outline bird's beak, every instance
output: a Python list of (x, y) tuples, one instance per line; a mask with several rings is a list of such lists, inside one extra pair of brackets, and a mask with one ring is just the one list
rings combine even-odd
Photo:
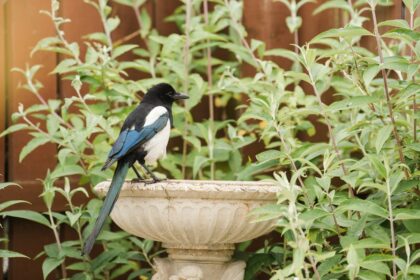
[(172, 97), (174, 100), (187, 99), (190, 97), (188, 95), (181, 93), (177, 93)]

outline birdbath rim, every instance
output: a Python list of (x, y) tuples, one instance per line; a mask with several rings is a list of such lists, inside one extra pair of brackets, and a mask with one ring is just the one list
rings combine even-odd
[[(187, 198), (245, 200), (250, 200), (277, 201), (277, 194), (280, 189), (278, 182), (274, 181), (237, 181), (215, 180), (166, 180), (155, 183), (149, 183), (126, 180), (121, 190), (120, 197), (134, 197), (138, 196), (145, 197), (151, 197), (178, 198), (182, 197)], [(110, 184), (110, 180), (106, 180), (96, 185), (95, 190), (101, 196), (105, 195), (109, 188)]]

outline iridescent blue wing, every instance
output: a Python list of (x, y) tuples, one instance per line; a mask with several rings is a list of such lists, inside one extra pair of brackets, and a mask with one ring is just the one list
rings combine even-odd
[(109, 154), (106, 162), (102, 169), (104, 170), (111, 166), (114, 162), (123, 157), (132, 151), (140, 145), (146, 142), (151, 139), (160, 131), (166, 126), (169, 119), (169, 114), (165, 113), (160, 116), (156, 121), (149, 125), (145, 126), (139, 130), (133, 129), (126, 129), (121, 132), (118, 138), (114, 144)]

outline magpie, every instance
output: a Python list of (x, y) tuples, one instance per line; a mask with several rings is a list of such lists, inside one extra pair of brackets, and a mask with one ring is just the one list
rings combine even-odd
[(152, 178), (152, 183), (160, 181), (148, 168), (146, 164), (157, 161), (166, 155), (166, 148), (169, 140), (170, 130), (173, 124), (172, 105), (174, 101), (187, 98), (189, 96), (176, 92), (172, 86), (166, 83), (161, 83), (154, 86), (148, 90), (140, 104), (128, 116), (122, 126), (119, 136), (114, 144), (102, 169), (105, 170), (117, 161), (117, 166), (112, 179), (111, 184), (93, 230), (87, 239), (83, 248), (82, 255), (89, 254), (99, 234), (117, 199), (128, 172), (129, 168), (133, 168), (138, 180), (144, 180), (134, 166), (136, 160), (141, 165)]

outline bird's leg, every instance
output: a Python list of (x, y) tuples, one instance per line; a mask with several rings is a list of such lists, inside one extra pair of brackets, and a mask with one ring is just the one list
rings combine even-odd
[(137, 177), (138, 178), (133, 179), (132, 182), (136, 182), (143, 181), (144, 179), (140, 174), (137, 169), (136, 169), (134, 165), (132, 165), (132, 168), (135, 173)]
[(162, 181), (163, 180), (158, 178), (153, 174), (152, 170), (151, 172), (150, 170), (145, 163), (141, 163), (142, 167), (146, 170), (148, 174), (152, 177), (153, 181), (152, 183), (154, 183)]

